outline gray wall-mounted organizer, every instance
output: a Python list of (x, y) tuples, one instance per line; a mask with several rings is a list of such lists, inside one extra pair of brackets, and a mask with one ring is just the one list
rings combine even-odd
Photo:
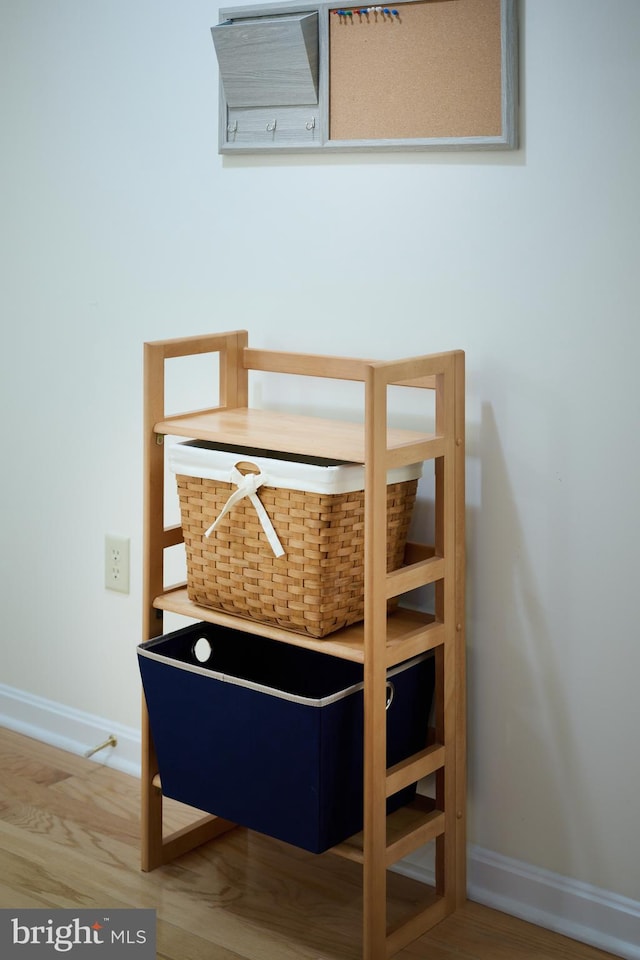
[(514, 149), (517, 145), (517, 39), (516, 0), (406, 0), (390, 7), (372, 6), (341, 7), (325, 3), (273, 3), (220, 9), (219, 23), (211, 28), (220, 74), (219, 151), (225, 153), (398, 149)]

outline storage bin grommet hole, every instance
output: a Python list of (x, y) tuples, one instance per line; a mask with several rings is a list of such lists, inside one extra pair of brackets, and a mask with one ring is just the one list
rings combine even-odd
[(213, 651), (210, 641), (205, 636), (201, 636), (194, 642), (193, 649), (193, 653), (196, 659), (200, 663), (205, 663), (211, 658)]
[(394, 698), (395, 692), (395, 686), (391, 681), (387, 681), (386, 688), (387, 693), (386, 706), (386, 710), (388, 710), (392, 703)]

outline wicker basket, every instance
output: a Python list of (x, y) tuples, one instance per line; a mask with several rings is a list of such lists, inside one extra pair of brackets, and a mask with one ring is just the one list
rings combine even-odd
[[(241, 499), (220, 518), (235, 486), (230, 482), (182, 473), (178, 462), (175, 466), (187, 560), (188, 595), (193, 602), (257, 621), (274, 624), (318, 638), (363, 619), (364, 557), (364, 493), (362, 489), (333, 494), (262, 484), (257, 493), (283, 548), (282, 556), (275, 556), (253, 502), (247, 497)], [(388, 515), (387, 570), (393, 570), (401, 565), (417, 487), (420, 464), (409, 479), (388, 483), (387, 510)], [(216, 528), (206, 537), (205, 532), (218, 517)], [(264, 462), (252, 455), (251, 460), (262, 468)]]

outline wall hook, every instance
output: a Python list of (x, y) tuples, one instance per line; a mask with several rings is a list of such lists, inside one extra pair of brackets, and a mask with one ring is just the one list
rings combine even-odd
[(276, 130), (277, 121), (278, 120), (274, 119), (271, 121), (267, 122), (266, 127), (267, 132), (272, 132)]

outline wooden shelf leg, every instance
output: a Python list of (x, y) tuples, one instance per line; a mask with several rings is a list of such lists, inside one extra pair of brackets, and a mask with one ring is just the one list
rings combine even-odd
[(146, 872), (154, 870), (164, 862), (163, 845), (163, 800), (161, 791), (152, 783), (158, 772), (155, 750), (150, 729), (146, 705), (143, 700), (142, 721), (142, 769), (141, 792), (141, 869)]
[(367, 457), (365, 484), (365, 634), (364, 697), (364, 785), (363, 960), (385, 960), (387, 954), (386, 799), (386, 682), (385, 650), (387, 614), (385, 590), (380, 589), (386, 582), (386, 530), (387, 526), (386, 457), (387, 383), (379, 372), (371, 370), (368, 375), (365, 390), (366, 419), (365, 446)]
[(385, 839), (384, 832), (375, 845), (378, 849), (374, 852), (367, 849), (365, 830), (365, 842), (363, 876), (363, 960), (386, 960), (386, 926), (387, 904), (385, 853)]

